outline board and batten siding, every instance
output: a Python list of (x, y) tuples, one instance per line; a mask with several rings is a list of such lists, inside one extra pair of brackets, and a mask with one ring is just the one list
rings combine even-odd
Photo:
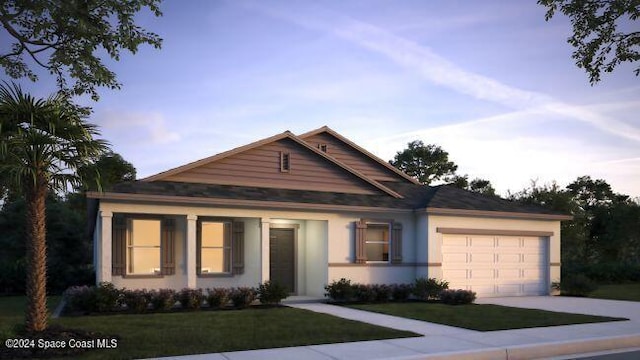
[[(327, 160), (322, 158), (289, 139), (283, 139), (278, 141), (267, 144), (191, 169), (166, 177), (165, 181), (265, 187), (301, 190), (324, 191), (363, 194), (375, 194), (380, 192), (376, 188)], [(290, 153), (290, 171), (281, 173), (280, 164), (280, 153)]]
[(377, 181), (408, 181), (390, 170), (376, 161), (363, 154), (336, 138), (325, 133), (320, 133), (303, 139), (312, 146), (317, 148), (321, 144), (327, 145), (327, 154), (369, 177)]

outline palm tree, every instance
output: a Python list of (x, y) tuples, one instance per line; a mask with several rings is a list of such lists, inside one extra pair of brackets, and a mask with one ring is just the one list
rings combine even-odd
[(27, 303), (25, 327), (27, 331), (36, 332), (45, 330), (47, 326), (46, 289), (46, 252), (45, 201), (49, 191), (65, 191), (69, 185), (74, 185), (82, 181), (75, 171), (80, 167), (89, 163), (107, 150), (107, 142), (93, 137), (99, 135), (97, 127), (84, 121), (89, 112), (73, 104), (68, 98), (61, 95), (53, 95), (46, 99), (37, 99), (23, 92), (19, 85), (0, 84), (0, 172), (4, 174), (3, 179), (21, 191), (27, 202), (27, 272), (26, 287)]

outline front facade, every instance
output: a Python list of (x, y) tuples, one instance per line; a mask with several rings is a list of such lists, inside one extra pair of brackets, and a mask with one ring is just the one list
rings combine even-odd
[(344, 277), (358, 283), (408, 283), (421, 276), (441, 278), (450, 282), (450, 287), (473, 290), (480, 296), (536, 295), (549, 293), (550, 283), (560, 278), (560, 221), (571, 218), (539, 208), (522, 206), (502, 199), (480, 195), (449, 186), (425, 187), (329, 128), (324, 127), (298, 136), (287, 132), (134, 182), (119, 184), (104, 193), (90, 193), (96, 279), (127, 288), (199, 288), (253, 286), (268, 280), (278, 281), (296, 295), (323, 296), (325, 284)]

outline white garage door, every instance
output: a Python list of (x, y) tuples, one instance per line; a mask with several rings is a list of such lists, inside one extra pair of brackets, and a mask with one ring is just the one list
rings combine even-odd
[(547, 237), (538, 237), (498, 236), (444, 234), (442, 247), (443, 257), (443, 279), (449, 281), (450, 289), (463, 289), (475, 291), (479, 297), (513, 296), (526, 295), (542, 295), (548, 293), (547, 276), (548, 265)]

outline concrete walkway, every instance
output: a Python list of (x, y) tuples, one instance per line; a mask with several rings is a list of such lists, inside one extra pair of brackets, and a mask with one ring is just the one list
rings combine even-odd
[(480, 299), (478, 303), (491, 304), (556, 311), (629, 318), (627, 321), (486, 332), (469, 330), (368, 312), (320, 303), (308, 303), (288, 304), (291, 306), (391, 328), (410, 331), (424, 335), (420, 337), (307, 346), (184, 356), (172, 358), (185, 360), (190, 359), (236, 360), (253, 359), (302, 359), (309, 360), (352, 359), (536, 359), (625, 348), (640, 348), (640, 303), (619, 301), (560, 297), (513, 297)]

